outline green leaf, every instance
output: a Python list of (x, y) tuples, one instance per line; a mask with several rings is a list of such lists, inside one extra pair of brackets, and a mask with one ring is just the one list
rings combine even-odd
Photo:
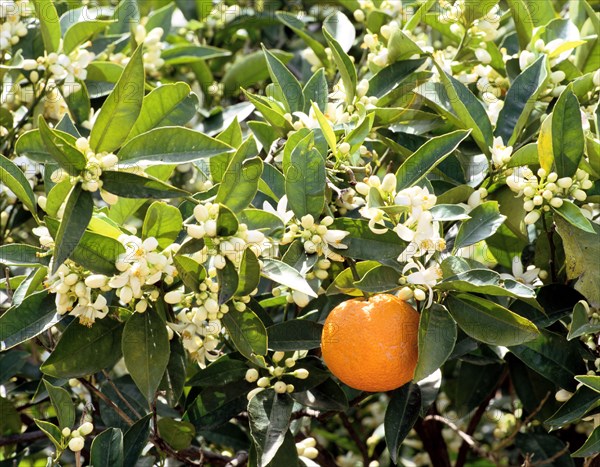
[(58, 378), (76, 378), (91, 375), (103, 369), (110, 369), (121, 357), (120, 341), (123, 327), (121, 323), (108, 317), (95, 322), (91, 328), (86, 327), (75, 320), (70, 323), (63, 333), (57, 345), (46, 361), (42, 364), (41, 369), (44, 374)]
[(157, 201), (153, 203), (147, 211), (142, 229), (142, 239), (153, 237), (157, 239), (159, 247), (163, 249), (175, 242), (182, 228), (183, 222), (181, 212), (176, 207), (165, 204), (167, 203)]
[(173, 66), (207, 60), (213, 58), (225, 57), (231, 55), (230, 51), (210, 46), (187, 45), (177, 45), (164, 50), (161, 54), (161, 58), (165, 60), (165, 64)]
[(420, 381), (433, 373), (444, 364), (452, 352), (457, 338), (457, 326), (445, 307), (435, 304), (431, 307), (423, 310), (420, 316), (418, 346), (419, 346), (417, 366), (415, 370), (414, 381)]
[(543, 330), (541, 335), (536, 339), (528, 343), (511, 348), (510, 351), (529, 367), (549, 380), (552, 381), (561, 387), (571, 391), (575, 390), (575, 376), (586, 372), (585, 366), (579, 352), (579, 345), (575, 342), (568, 342), (563, 336)]
[(134, 423), (125, 433), (123, 437), (123, 465), (126, 466), (135, 465), (147, 444), (150, 433), (150, 422), (153, 414), (149, 414)]
[(169, 127), (156, 128), (141, 134), (130, 140), (123, 146), (118, 155), (120, 162), (128, 165), (141, 164), (149, 165), (166, 164), (182, 164), (202, 160), (222, 154), (234, 152), (232, 147), (218, 140), (210, 137), (200, 132), (182, 127)]
[(339, 70), (346, 94), (346, 102), (350, 105), (353, 101), (355, 96), (358, 79), (357, 74), (356, 67), (350, 58), (346, 53), (340, 44), (334, 37), (338, 25), (338, 21), (343, 17), (347, 19), (343, 14), (338, 12), (337, 14), (333, 14), (326, 19), (323, 24), (323, 34), (332, 52), (333, 59), (338, 70)]
[(255, 356), (259, 355), (263, 356), (267, 354), (267, 332), (265, 326), (255, 313), (249, 309), (242, 312), (232, 309), (222, 317), (222, 321), (235, 346), (241, 354), (253, 362)]
[(196, 432), (194, 425), (188, 422), (175, 420), (171, 418), (161, 418), (158, 422), (158, 426), (159, 436), (172, 448), (177, 451), (187, 449), (191, 444), (195, 436)]
[(463, 125), (462, 129), (472, 129), (472, 136), (483, 153), (489, 154), (490, 149), (493, 145), (493, 132), (491, 123), (483, 105), (475, 95), (463, 84), (436, 64), (453, 109)]
[(15, 244), (0, 245), (0, 263), (9, 266), (33, 266), (48, 265), (50, 257), (41, 255), (47, 255), (47, 251), (41, 248), (30, 245), (20, 244)]
[(576, 451), (572, 455), (572, 457), (585, 457), (592, 456), (600, 452), (600, 426), (597, 426), (584, 444)]
[(555, 216), (555, 220), (557, 231), (563, 242), (566, 259), (565, 263), (567, 276), (568, 280), (578, 279), (575, 285), (575, 289), (582, 293), (591, 305), (595, 307), (600, 306), (600, 290), (598, 287), (598, 277), (600, 277), (600, 264), (596, 259), (600, 253), (600, 246), (598, 240), (598, 235), (600, 235), (600, 228), (594, 224), (594, 234), (575, 228), (560, 217)]
[(95, 437), (91, 445), (90, 458), (91, 465), (95, 467), (121, 467), (124, 465), (123, 444), (123, 434), (121, 430), (117, 428), (109, 428)]
[(241, 165), (241, 170), (235, 170), (230, 166), (224, 175), (222, 182), (217, 193), (216, 202), (223, 204), (230, 208), (233, 212), (237, 213), (248, 207), (256, 195), (263, 170), (263, 161), (258, 156), (245, 161)]
[(572, 202), (568, 200), (564, 200), (560, 208), (553, 208), (553, 211), (559, 215), (574, 227), (588, 233), (594, 234), (595, 232), (593, 225), (582, 213), (581, 209)]
[(316, 220), (321, 216), (325, 203), (325, 182), (326, 178), (325, 161), (316, 148), (312, 147), (312, 134), (307, 138), (302, 140), (294, 150), (291, 157), (291, 163), (285, 174), (285, 186), (288, 199), (288, 206), (298, 218), (311, 214)]
[[(526, 166), (535, 166), (540, 164), (539, 159), (538, 148), (538, 144), (530, 143), (519, 148), (511, 157), (510, 161), (506, 165), (507, 168), (521, 167)], [(551, 168), (551, 163), (549, 168)]]
[(386, 96), (396, 89), (398, 89), (402, 83), (413, 75), (413, 73), (425, 63), (426, 58), (415, 60), (404, 60), (393, 63), (376, 74), (369, 80), (369, 88), (368, 95), (380, 98)]
[(500, 136), (507, 146), (512, 146), (517, 141), (526, 125), (530, 115), (540, 94), (544, 90), (548, 77), (546, 55), (542, 55), (538, 60), (520, 74), (513, 82), (506, 96), (505, 105), (500, 112), (496, 127), (495, 136)]
[(90, 147), (97, 153), (115, 151), (125, 142), (140, 113), (144, 96), (145, 74), (143, 60), (143, 45), (140, 45), (132, 56), (115, 87), (105, 101), (95, 122), (90, 135)]
[[(118, 257), (125, 252), (125, 247), (116, 239), (85, 230), (79, 243), (70, 255), (69, 258), (92, 272), (107, 275), (111, 275), (117, 272), (115, 265)], [(46, 217), (45, 222), (51, 234), (55, 237), (60, 225), (58, 220)]]
[(567, 339), (570, 340), (588, 334), (594, 334), (600, 332), (600, 324), (592, 324), (589, 322), (588, 311), (582, 300), (574, 306), (571, 322)]
[(348, 410), (348, 402), (346, 394), (339, 384), (329, 377), (322, 383), (315, 387), (305, 391), (293, 393), (292, 398), (304, 406), (321, 411), (344, 411)]
[(381, 265), (370, 270), (364, 275), (360, 281), (354, 282), (354, 286), (359, 290), (371, 293), (379, 293), (391, 291), (399, 288), (399, 282), (398, 282), (402, 275), (394, 268), (387, 266)]
[(545, 422), (553, 427), (561, 427), (569, 423), (580, 420), (582, 418), (591, 410), (600, 406), (600, 394), (597, 392), (585, 386), (582, 386), (575, 392), (573, 396), (562, 405), (555, 414), (554, 414)]
[(208, 431), (213, 429), (222, 425), (246, 409), (247, 405), (247, 394), (253, 387), (242, 378), (234, 382), (224, 385), (217, 386), (213, 385), (203, 388), (198, 396), (188, 407), (187, 411), (184, 415), (184, 419), (188, 420), (194, 424), (197, 430)]
[(189, 195), (187, 192), (174, 187), (162, 181), (150, 176), (145, 177), (128, 172), (106, 171), (102, 173), (103, 189), (118, 196), (126, 198), (138, 198), (163, 199), (185, 197)]
[(600, 376), (580, 375), (582, 376), (576, 376), (575, 379), (579, 382), (599, 393), (600, 393)]
[(55, 410), (59, 423), (61, 429), (66, 427), (70, 428), (74, 426), (75, 420), (75, 407), (71, 399), (69, 392), (62, 388), (54, 385), (43, 379), (43, 381), (45, 388), (49, 395), (52, 404)]
[(71, 175), (77, 176), (81, 174), (81, 171), (85, 169), (86, 165), (86, 160), (83, 154), (77, 149), (65, 138), (57, 132), (50, 129), (50, 128), (41, 114), (38, 120), (39, 132), (42, 141), (47, 151), (51, 156), (65, 171)]
[(539, 332), (535, 325), (530, 321), (493, 302), (468, 294), (458, 294), (447, 297), (446, 304), (451, 315), (463, 331), (475, 339), (488, 344), (506, 346), (518, 345), (535, 339), (539, 336)]
[(305, 98), (305, 102), (304, 113), (309, 114), (313, 103), (317, 105), (318, 109), (322, 112), (325, 112), (328, 101), (328, 95), (329, 93), (327, 79), (324, 69), (320, 67), (313, 75), (304, 86), (303, 91)]
[(224, 385), (243, 380), (248, 367), (245, 361), (235, 359), (228, 355), (224, 355), (197, 373), (185, 384), (189, 386), (199, 386), (204, 387)]
[(308, 350), (320, 347), (323, 325), (312, 321), (301, 319), (295, 319), (273, 325), (267, 329), (269, 338), (269, 347), (275, 351), (285, 351)]
[(24, 173), (10, 160), (3, 155), (0, 155), (0, 179), (5, 186), (16, 195), (16, 196), (28, 209), (36, 217), (37, 205), (34, 193)]
[(57, 449), (61, 449), (64, 447), (61, 445), (62, 435), (60, 428), (52, 423), (45, 421), (34, 419), (35, 423), (38, 427), (49, 439), (56, 447)]
[(0, 420), (0, 432), (6, 435), (14, 434), (17, 435), (21, 433), (22, 425), (20, 415), (13, 402), (4, 397), (0, 397), (0, 413), (2, 413), (2, 417)]
[(239, 268), (239, 280), (237, 290), (235, 291), (235, 295), (240, 297), (248, 295), (257, 288), (260, 280), (260, 263), (255, 253), (250, 248), (246, 248), (243, 253)]
[(93, 36), (105, 30), (114, 21), (92, 20), (88, 20), (86, 21), (78, 22), (69, 27), (69, 28), (65, 33), (63, 41), (63, 49), (66, 54), (70, 53)]
[(472, 269), (447, 278), (437, 284), (436, 289), (451, 291), (469, 292), (499, 296), (507, 296), (515, 298), (522, 298), (535, 299), (536, 295), (533, 289), (517, 281), (510, 279), (503, 279), (497, 272), (487, 269)]
[(177, 406), (183, 393), (186, 377), (188, 354), (181, 341), (177, 336), (170, 340), (170, 347), (169, 362), (159, 387), (159, 391), (164, 391), (166, 399), (171, 407)]
[(189, 257), (183, 256), (176, 256), (174, 259), (174, 264), (176, 267), (180, 277), (186, 287), (195, 292), (199, 292), (199, 286), (206, 276), (206, 272), (204, 266)]
[(165, 322), (151, 306), (145, 313), (134, 313), (125, 324), (122, 337), (122, 349), (126, 367), (140, 391), (150, 403), (154, 400), (155, 393), (161, 381), (169, 360), (170, 349), (168, 335)]
[(447, 157), (453, 153), (458, 148), (459, 144), (469, 136), (470, 131), (458, 130), (442, 136), (432, 138), (420, 148), (402, 164), (396, 173), (397, 181), (397, 191), (417, 185), (422, 179)]
[(349, 232), (348, 236), (344, 238), (343, 243), (349, 247), (340, 251), (344, 256), (356, 259), (380, 261), (383, 258), (396, 258), (403, 252), (406, 247), (406, 243), (401, 240), (395, 232), (389, 231), (384, 234), (375, 234), (370, 229), (367, 221), (355, 219), (351, 219), (347, 218), (339, 218), (334, 221), (332, 228)]
[(21, 303), (10, 308), (0, 316), (0, 350), (5, 351), (42, 333), (53, 326), (63, 318), (57, 314), (54, 296), (49, 295), (46, 290), (33, 293), (25, 298)]
[(462, 223), (457, 235), (454, 247), (455, 250), (471, 245), (473, 245), (492, 236), (504, 222), (507, 216), (500, 214), (498, 202), (492, 201), (488, 201), (478, 206), (470, 212), (471, 219)]
[[(225, 73), (222, 80), (225, 95), (230, 95), (237, 94), (240, 88), (247, 88), (261, 81), (268, 79), (269, 73), (265, 55), (261, 50), (239, 57)], [(288, 62), (293, 58), (293, 54), (277, 50), (270, 50), (271, 53), (284, 63)]]
[(263, 51), (265, 55), (270, 75), (273, 82), (280, 90), (283, 95), (284, 99), (283, 103), (288, 113), (303, 111), (304, 107), (304, 96), (302, 87), (298, 80), (276, 56), (271, 53), (263, 46)]
[(560, 96), (553, 110), (552, 125), (552, 145), (554, 156), (554, 161), (559, 178), (573, 176), (578, 168), (584, 153), (585, 145), (584, 133), (582, 126), (581, 113), (578, 114), (580, 107), (579, 101), (572, 91), (572, 87), (568, 87)]
[(263, 467), (267, 466), (275, 456), (282, 445), (290, 424), (293, 402), (289, 395), (285, 394), (278, 394), (270, 390), (266, 390), (261, 392), (251, 399), (248, 405), (248, 412), (250, 424), (250, 431), (254, 446), (257, 450), (258, 466)]
[[(279, 11), (275, 13), (278, 20), (291, 29), (301, 38), (305, 41), (308, 46), (312, 49), (323, 64), (327, 64), (329, 60), (324, 46), (317, 40), (312, 37), (310, 32), (306, 32), (305, 23), (296, 16), (287, 12)], [(305, 91), (305, 96), (310, 99), (309, 95)], [(323, 68), (317, 71), (322, 72)], [(311, 100), (316, 102), (316, 98)]]
[(421, 407), (421, 392), (419, 387), (416, 383), (409, 382), (392, 393), (389, 403), (386, 409), (384, 422), (386, 443), (392, 460), (395, 464), (399, 457), (403, 442), (418, 419)]
[(268, 279), (285, 286), (303, 293), (311, 297), (317, 297), (317, 295), (312, 289), (306, 280), (296, 269), (281, 261), (273, 259), (264, 259), (263, 262), (262, 275)]
[(42, 35), (44, 47), (47, 53), (56, 52), (59, 50), (61, 37), (60, 20), (55, 6), (53, 0), (34, 0), (33, 3), (36, 13), (36, 15), (40, 22), (40, 27)]
[(184, 125), (192, 119), (196, 112), (197, 102), (197, 97), (192, 93), (188, 84), (181, 82), (170, 84), (165, 84), (153, 90), (148, 95), (144, 97), (141, 110), (138, 118), (128, 136), (128, 141), (136, 136), (156, 128), (173, 126)]
[(83, 190), (82, 186), (79, 182), (72, 189), (68, 197), (62, 220), (55, 238), (55, 247), (53, 268), (51, 273), (55, 273), (60, 265), (70, 256), (78, 245), (88, 226), (92, 216), (94, 207), (94, 202), (90, 192)]
[(234, 265), (227, 257), (226, 259), (225, 267), (217, 271), (217, 276), (219, 285), (218, 304), (221, 305), (227, 303), (234, 296), (237, 289), (239, 281), (238, 274)]
[[(46, 147), (42, 139), (39, 128), (23, 133), (17, 140), (15, 147), (15, 152), (19, 155), (23, 155), (36, 162), (45, 163), (53, 163), (54, 159)], [(76, 138), (67, 133), (55, 129), (54, 134), (58, 135), (71, 145), (75, 145)]]

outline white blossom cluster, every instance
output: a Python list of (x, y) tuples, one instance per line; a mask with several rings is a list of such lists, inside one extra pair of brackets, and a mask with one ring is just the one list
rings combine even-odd
[(281, 379), (284, 377), (293, 377), (303, 380), (309, 377), (309, 371), (303, 368), (293, 370), (299, 357), (297, 353), (287, 358), (285, 352), (279, 351), (275, 351), (271, 358), (273, 364), (266, 368), (270, 376), (261, 376), (258, 370), (254, 368), (250, 368), (246, 373), (245, 378), (247, 382), (252, 383), (256, 382), (257, 387), (248, 393), (247, 398), (250, 400), (259, 393), (268, 388), (272, 388), (277, 393), (283, 394), (293, 392), (295, 388), (293, 384), (286, 383)]
[[(558, 209), (562, 206), (565, 200), (575, 200), (583, 203), (587, 198), (585, 190), (589, 190), (593, 185), (587, 172), (578, 169), (574, 177), (565, 177), (559, 178), (557, 173), (553, 172), (548, 173), (543, 169), (539, 169), (536, 176), (527, 166), (516, 169), (507, 177), (506, 182), (512, 191), (523, 197), (524, 203), (524, 208), (527, 213), (524, 220), (526, 225), (534, 224), (541, 218), (542, 212), (548, 212), (552, 207)], [(583, 214), (589, 213), (585, 210), (581, 210)]]
[(12, 47), (18, 44), (23, 37), (27, 35), (28, 30), (26, 23), (22, 20), (28, 15), (29, 9), (29, 2), (25, 0), (0, 0), (0, 54), (4, 54), (5, 51), (9, 51)]

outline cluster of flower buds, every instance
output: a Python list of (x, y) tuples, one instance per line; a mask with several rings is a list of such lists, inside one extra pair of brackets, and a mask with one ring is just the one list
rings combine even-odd
[(72, 451), (77, 453), (81, 451), (84, 447), (85, 441), (85, 437), (90, 434), (91, 434), (94, 428), (93, 424), (90, 422), (84, 422), (78, 429), (72, 430), (67, 427), (62, 429), (62, 435), (65, 442), (68, 440), (68, 448)]
[(317, 444), (315, 438), (309, 437), (302, 440), (296, 444), (296, 448), (298, 456), (303, 457), (309, 459), (315, 459), (319, 456), (319, 452), (316, 448)]
[(518, 169), (508, 176), (506, 182), (513, 192), (524, 196), (524, 209), (528, 213), (523, 221), (528, 225), (535, 224), (540, 218), (544, 211), (548, 212), (552, 208), (559, 209), (563, 204), (565, 199), (573, 199), (582, 203), (588, 198), (584, 190), (589, 190), (593, 185), (587, 172), (578, 169), (574, 177), (565, 177), (559, 178), (557, 173), (553, 172), (549, 173), (543, 169), (538, 169), (537, 176), (529, 169), (525, 167)]
[(282, 379), (284, 377), (294, 377), (301, 380), (308, 378), (309, 374), (308, 370), (302, 368), (291, 370), (295, 367), (297, 358), (296, 355), (286, 358), (285, 352), (277, 351), (272, 356), (273, 365), (266, 367), (270, 376), (261, 376), (259, 371), (255, 368), (250, 368), (246, 373), (245, 378), (247, 382), (252, 383), (256, 382), (257, 387), (248, 393), (247, 399), (250, 400), (260, 392), (268, 388), (272, 388), (277, 393), (281, 394), (294, 392), (294, 385), (285, 383)]
[(0, 52), (7, 50), (13, 46), (17, 45), (22, 38), (27, 35), (27, 25), (22, 20), (27, 11), (27, 2), (23, 1), (3, 0), (0, 3), (0, 17), (2, 21), (0, 25)]
[(295, 239), (299, 239), (303, 242), (304, 249), (307, 254), (317, 254), (335, 261), (343, 261), (343, 257), (329, 248), (332, 247), (339, 250), (348, 248), (342, 242), (349, 232), (329, 228), (334, 222), (333, 218), (329, 216), (324, 217), (320, 222), (316, 222), (313, 216), (309, 214), (302, 217), (299, 223), (297, 222), (291, 224), (281, 240), (281, 245), (286, 245), (292, 243)]

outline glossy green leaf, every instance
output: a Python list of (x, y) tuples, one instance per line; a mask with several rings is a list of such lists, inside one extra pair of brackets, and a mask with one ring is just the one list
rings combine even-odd
[(250, 431), (252, 439), (258, 455), (258, 466), (263, 467), (267, 466), (275, 456), (282, 445), (290, 423), (290, 418), (292, 410), (293, 402), (289, 395), (285, 394), (281, 395), (269, 390), (264, 390), (251, 399), (248, 405), (248, 412), (250, 423)]
[(299, 319), (287, 321), (270, 326), (267, 330), (269, 338), (269, 348), (275, 351), (290, 351), (315, 349), (320, 347), (322, 330), (323, 326), (317, 322)]
[(317, 297), (317, 295), (312, 289), (304, 277), (294, 268), (281, 261), (273, 259), (264, 259), (263, 262), (262, 275), (268, 279), (285, 286), (303, 293), (311, 297)]
[(397, 191), (417, 185), (421, 180), (447, 157), (455, 151), (461, 142), (465, 140), (469, 135), (470, 131), (459, 130), (442, 136), (432, 138), (420, 148), (402, 164), (396, 173), (397, 181)]
[(600, 393), (600, 376), (582, 375), (580, 376), (576, 376), (575, 379), (581, 383), (599, 393)]
[(406, 247), (406, 243), (401, 240), (395, 232), (391, 231), (381, 234), (375, 234), (369, 229), (367, 221), (347, 218), (337, 218), (331, 228), (337, 229), (349, 232), (349, 235), (341, 242), (349, 247), (339, 251), (345, 256), (356, 259), (370, 260), (374, 260), (378, 261), (382, 258), (396, 258), (403, 252)]
[(571, 423), (584, 417), (586, 413), (599, 406), (600, 406), (600, 394), (597, 392), (585, 386), (582, 386), (574, 393), (572, 397), (563, 404), (553, 416), (546, 420), (546, 423), (554, 427), (559, 427), (569, 423)]
[(150, 433), (150, 423), (152, 415), (148, 413), (148, 415), (135, 422), (125, 433), (123, 437), (123, 466), (135, 465), (147, 444)]
[(161, 437), (169, 446), (178, 451), (189, 448), (195, 436), (196, 432), (194, 425), (188, 422), (175, 420), (171, 418), (161, 418), (158, 422), (158, 430)]
[(151, 306), (145, 313), (134, 313), (125, 324), (122, 337), (122, 348), (125, 364), (134, 381), (141, 392), (149, 402), (153, 402), (157, 390), (169, 361), (170, 350), (166, 324)]
[(93, 439), (90, 453), (91, 463), (94, 467), (121, 467), (124, 465), (123, 444), (123, 434), (121, 430), (117, 428), (108, 428)]
[(304, 110), (304, 96), (302, 87), (297, 79), (277, 57), (270, 52), (263, 46), (263, 51), (265, 54), (267, 64), (273, 83), (278, 86), (284, 97), (284, 102), (287, 112), (291, 113)]
[(507, 346), (518, 345), (535, 339), (539, 336), (539, 332), (534, 324), (528, 320), (495, 303), (473, 295), (465, 294), (449, 295), (446, 302), (449, 312), (462, 330), (475, 339), (488, 344)]
[(38, 427), (49, 439), (58, 449), (63, 449), (61, 444), (62, 436), (60, 428), (52, 423), (46, 421), (34, 419), (35, 423)]
[(91, 328), (81, 325), (78, 320), (72, 321), (63, 333), (57, 345), (46, 361), (42, 364), (41, 369), (44, 374), (58, 378), (76, 378), (91, 375), (103, 369), (110, 369), (121, 357), (121, 336), (123, 328), (122, 323), (109, 318), (105, 318), (96, 321)]
[(75, 407), (71, 399), (69, 392), (61, 387), (55, 386), (43, 379), (44, 386), (50, 398), (53, 408), (54, 406), (59, 423), (60, 428), (72, 428), (75, 422)]
[(0, 179), (5, 186), (16, 195), (17, 198), (27, 207), (29, 211), (36, 215), (37, 209), (37, 203), (32, 189), (24, 173), (9, 159), (2, 155), (0, 155)]
[(190, 121), (196, 113), (197, 97), (191, 93), (191, 90), (188, 84), (181, 82), (170, 84), (165, 84), (151, 91), (148, 95), (144, 97), (141, 110), (138, 118), (130, 132), (128, 138), (129, 139), (156, 128), (173, 126), (184, 125)]
[(255, 253), (250, 248), (246, 248), (243, 253), (239, 268), (239, 280), (237, 289), (234, 294), (237, 296), (246, 296), (248, 295), (257, 288), (260, 280), (260, 265)]
[(128, 165), (139, 164), (151, 165), (164, 164), (182, 164), (197, 161), (233, 151), (230, 146), (200, 132), (182, 127), (173, 127), (169, 126), (154, 129), (139, 135), (130, 140), (123, 146), (118, 155), (120, 162)]
[(65, 32), (63, 42), (63, 50), (68, 54), (95, 35), (105, 30), (108, 26), (112, 24), (112, 21), (96, 20), (89, 20), (75, 23)]
[(419, 381), (430, 375), (440, 368), (450, 355), (454, 347), (457, 337), (457, 328), (455, 322), (448, 312), (446, 308), (435, 303), (433, 306), (422, 311), (420, 317), (418, 346), (419, 344), (418, 361), (415, 371), (414, 380)]
[(552, 145), (554, 156), (554, 161), (559, 178), (564, 177), (570, 177), (574, 175), (579, 165), (584, 153), (585, 143), (584, 134), (582, 126), (581, 115), (577, 113), (580, 108), (580, 103), (570, 87), (562, 93), (554, 107), (552, 122)]
[(147, 211), (142, 230), (142, 239), (153, 237), (157, 239), (159, 247), (163, 249), (175, 242), (182, 228), (183, 222), (181, 212), (175, 207), (162, 202), (154, 202)]
[(254, 312), (248, 309), (242, 312), (232, 309), (222, 317), (222, 321), (227, 331), (238, 351), (248, 359), (253, 360), (256, 355), (266, 355), (267, 351), (268, 341), (266, 328), (262, 322)]
[(145, 76), (143, 60), (143, 45), (138, 47), (132, 56), (115, 87), (105, 101), (101, 108), (100, 113), (96, 119), (90, 135), (90, 146), (96, 153), (103, 152), (112, 152), (119, 148), (126, 140), (140, 113), (144, 96)]
[(84, 155), (77, 149), (65, 138), (60, 134), (50, 129), (44, 118), (41, 115), (38, 120), (39, 132), (42, 141), (47, 151), (50, 155), (68, 174), (76, 176), (79, 175), (86, 165), (86, 161)]
[(544, 54), (519, 75), (512, 84), (506, 96), (505, 104), (499, 115), (496, 127), (495, 136), (500, 136), (507, 146), (512, 146), (519, 138), (527, 122), (537, 100), (542, 91), (544, 90), (548, 77), (546, 56)]
[(354, 286), (359, 290), (371, 293), (379, 293), (388, 292), (399, 288), (399, 280), (402, 275), (394, 268), (382, 265), (369, 270), (359, 281), (354, 282)]
[(564, 199), (564, 201), (560, 208), (553, 208), (554, 212), (559, 215), (574, 227), (588, 233), (594, 234), (595, 232), (594, 228), (591, 222), (585, 217), (580, 208), (570, 201)]
[(578, 374), (585, 373), (585, 366), (579, 352), (579, 345), (575, 342), (568, 342), (565, 338), (560, 335), (543, 330), (541, 335), (531, 342), (511, 348), (510, 351), (532, 369), (561, 387), (571, 391), (575, 389), (575, 382), (574, 377)]
[(49, 256), (41, 256), (47, 254), (47, 251), (41, 248), (29, 245), (13, 243), (13, 244), (0, 245), (0, 263), (10, 266), (30, 266), (49, 265)]
[(58, 51), (60, 46), (61, 33), (59, 17), (55, 6), (53, 0), (34, 0), (33, 5), (35, 9), (37, 18), (40, 20), (40, 26), (45, 50), (49, 53)]
[(332, 52), (333, 59), (340, 73), (346, 94), (346, 103), (352, 103), (354, 99), (358, 80), (356, 68), (354, 64), (341, 45), (335, 38), (335, 33), (338, 29), (339, 19), (343, 17), (347, 19), (341, 12), (328, 17), (323, 24), (323, 33), (328, 44)]
[(54, 274), (60, 265), (71, 255), (80, 242), (91, 219), (94, 207), (94, 201), (90, 192), (83, 190), (82, 185), (78, 183), (72, 189), (68, 197), (64, 211), (63, 217), (55, 238), (55, 244), (54, 261), (52, 271)]
[(188, 193), (178, 188), (176, 188), (158, 179), (148, 176), (144, 177), (133, 173), (112, 171), (104, 171), (101, 178), (103, 182), (103, 189), (118, 196), (126, 198), (138, 198), (163, 199), (176, 198), (188, 196)]
[(583, 445), (576, 451), (571, 455), (574, 457), (585, 457), (592, 456), (600, 452), (600, 426), (596, 427), (592, 433)]
[(392, 460), (395, 463), (399, 457), (403, 442), (415, 424), (419, 416), (421, 405), (421, 392), (417, 384), (410, 382), (392, 392), (389, 404), (386, 409), (384, 422), (386, 443)]
[(227, 170), (217, 193), (216, 202), (223, 204), (236, 213), (248, 207), (256, 195), (263, 170), (263, 162), (261, 158), (256, 157), (245, 161), (241, 165), (240, 170), (233, 171), (231, 165)]
[(225, 57), (231, 55), (230, 51), (210, 46), (200, 46), (188, 44), (177, 45), (164, 50), (161, 54), (161, 59), (162, 57), (167, 65), (176, 65), (187, 64), (214, 58)]
[(47, 291), (40, 291), (27, 296), (21, 303), (10, 308), (0, 316), (0, 350), (7, 350), (40, 334), (55, 325), (62, 317), (56, 311), (54, 296), (49, 295)]
[(463, 222), (458, 232), (454, 247), (456, 250), (468, 246), (473, 245), (493, 235), (504, 222), (507, 216), (500, 214), (498, 202), (488, 201), (478, 206), (469, 213), (471, 219)]

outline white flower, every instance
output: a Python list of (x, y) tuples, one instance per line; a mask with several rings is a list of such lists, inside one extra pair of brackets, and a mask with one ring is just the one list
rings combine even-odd
[(85, 326), (91, 327), (96, 319), (103, 319), (108, 313), (109, 309), (107, 305), (107, 301), (103, 295), (98, 295), (94, 303), (89, 303), (86, 305), (79, 304), (74, 308), (70, 314), (71, 315), (79, 318), (80, 323)]
[[(383, 210), (376, 208), (371, 208), (365, 207), (360, 210), (361, 215), (369, 220), (368, 226), (373, 233), (380, 235), (384, 234), (389, 230), (385, 225), (384, 217), (385, 213)], [(379, 225), (384, 227), (376, 227)]]
[(287, 209), (287, 197), (285, 194), (278, 202), (276, 211), (266, 200), (263, 204), (263, 210), (270, 213), (275, 215), (280, 218), (285, 226), (289, 223), (294, 216), (293, 211)]
[(504, 273), (499, 276), (503, 279), (515, 279), (520, 282), (526, 285), (533, 286), (538, 286), (542, 285), (539, 275), (541, 270), (532, 265), (525, 270), (521, 260), (518, 256), (514, 256), (512, 264), (512, 275)]
[(490, 148), (492, 155), (491, 155), (493, 163), (497, 168), (503, 166), (510, 161), (513, 150), (513, 146), (506, 147), (503, 142), (502, 137), (495, 137), (493, 141), (493, 146)]
[[(409, 271), (416, 269), (417, 271), (410, 274), (405, 278), (409, 284), (418, 285), (426, 287), (429, 293), (428, 296), (428, 301), (426, 307), (430, 307), (433, 300), (433, 291), (432, 289), (442, 277), (442, 269), (436, 264), (426, 269), (420, 262), (409, 261), (403, 269), (402, 273), (404, 274)], [(420, 289), (416, 289), (415, 292), (419, 290)]]
[(440, 237), (440, 232), (439, 222), (433, 220), (433, 216), (429, 211), (425, 211), (420, 215), (416, 226), (409, 227), (407, 224), (398, 224), (394, 229), (400, 238), (409, 243), (406, 249), (398, 256), (398, 261), (406, 262), (415, 256), (429, 255), (436, 251), (442, 251), (445, 247), (445, 243), (444, 239)]

